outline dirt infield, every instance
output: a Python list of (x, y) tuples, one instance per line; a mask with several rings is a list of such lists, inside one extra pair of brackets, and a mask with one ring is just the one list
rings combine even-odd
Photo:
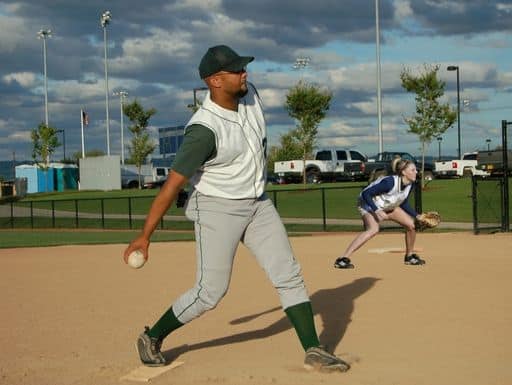
[[(291, 238), (292, 245), (302, 265), (315, 313), (315, 319), (321, 340), (353, 366), (346, 374), (322, 374), (305, 372), (302, 367), (303, 353), (294, 332), (279, 306), (277, 294), (246, 249), (241, 246), (236, 260), (230, 290), (217, 308), (175, 332), (164, 343), (165, 356), (185, 363), (151, 380), (153, 384), (205, 385), (335, 384), (378, 385), (508, 385), (512, 383), (512, 278), (512, 235), (504, 234), (474, 236), (469, 233), (419, 234), (417, 245), (428, 264), (423, 267), (404, 266), (402, 260), (403, 234), (380, 234), (354, 255), (355, 270), (336, 270), (332, 268), (333, 259), (347, 244), (355, 234)], [(140, 365), (134, 349), (134, 341), (144, 325), (153, 323), (178, 295), (193, 283), (195, 268), (193, 242), (153, 243), (150, 260), (142, 270), (131, 270), (120, 261), (123, 245), (79, 246), (0, 250), (1, 280), (0, 385), (103, 385), (136, 383), (119, 379)]]

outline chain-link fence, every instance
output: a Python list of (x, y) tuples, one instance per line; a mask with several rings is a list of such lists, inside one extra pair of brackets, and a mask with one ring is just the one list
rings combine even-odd
[[(509, 154), (509, 133), (508, 127), (512, 122), (508, 122), (504, 119), (501, 123), (501, 148), (498, 146), (496, 150), (492, 151), (495, 163), (493, 170), (498, 172), (491, 177), (485, 178), (473, 177), (472, 187), (474, 232), (477, 234), (483, 231), (510, 231), (510, 202), (509, 177), (511, 174)], [(489, 154), (491, 154), (489, 147), (488, 149)]]
[[(54, 228), (81, 229), (88, 228), (111, 229), (141, 229), (154, 197), (150, 196), (131, 196), (102, 198), (14, 201), (0, 205), (0, 228)], [(353, 229), (358, 230), (362, 228), (362, 222), (356, 206), (358, 196), (367, 183), (333, 187), (320, 186), (309, 190), (300, 188), (272, 190), (266, 193), (272, 200), (288, 229), (292, 231), (333, 231), (343, 229)], [(160, 222), (159, 229), (190, 230), (194, 225), (185, 218), (183, 209), (173, 206)], [(417, 211), (421, 211), (421, 188), (415, 188), (416, 193), (411, 196), (409, 202)], [(401, 227), (393, 222), (385, 222), (382, 227), (389, 229)]]
[(503, 230), (502, 229), (503, 214), (502, 216), (504, 194), (503, 183), (503, 178), (479, 178), (473, 177), (473, 207), (474, 229), (475, 234), (483, 232), (494, 232)]

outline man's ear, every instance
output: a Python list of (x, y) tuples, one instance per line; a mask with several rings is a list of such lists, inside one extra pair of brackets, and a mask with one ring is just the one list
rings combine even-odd
[(221, 77), (214, 74), (205, 79), (205, 83), (207, 84), (209, 88), (220, 88), (221, 86), (221, 81), (222, 83)]

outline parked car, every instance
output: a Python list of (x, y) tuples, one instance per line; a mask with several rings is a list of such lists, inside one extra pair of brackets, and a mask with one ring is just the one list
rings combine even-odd
[(434, 163), (434, 175), (439, 178), (462, 177), (480, 176), (484, 177), (489, 175), (489, 173), (483, 170), (476, 168), (478, 152), (463, 153), (462, 159), (456, 159), (445, 161), (438, 161)]
[[(366, 180), (372, 181), (381, 176), (392, 175), (391, 164), (392, 160), (397, 157), (404, 159), (413, 161), (416, 165), (420, 173), (421, 171), (422, 164), (412, 155), (406, 152), (391, 151), (387, 151), (378, 154), (376, 157), (368, 160), (359, 164), (350, 164), (346, 166), (347, 172), (354, 172), (358, 171), (363, 175)], [(426, 180), (431, 180), (434, 178), (433, 169), (434, 168), (433, 164), (425, 162), (424, 173), (423, 178)], [(357, 170), (353, 170), (354, 167)]]
[(141, 165), (139, 178), (139, 168), (135, 165), (121, 165), (121, 186), (124, 188), (139, 188), (139, 180), (143, 186), (141, 187), (149, 186), (153, 183), (161, 181), (165, 181), (169, 172), (169, 169), (165, 167), (154, 167), (150, 164)]
[(362, 177), (362, 173), (360, 172), (359, 168), (355, 167), (349, 171), (345, 168), (347, 164), (354, 163), (358, 164), (367, 160), (367, 156), (357, 150), (345, 149), (332, 147), (330, 148), (322, 148), (315, 151), (314, 155), (314, 159), (304, 161), (300, 159), (284, 161), (278, 161), (274, 163), (274, 173), (287, 182), (294, 182), (298, 183), (302, 181), (303, 175), (305, 172), (307, 183), (316, 183), (328, 181), (345, 180), (354, 180)]
[[(479, 151), (477, 155), (477, 169), (487, 172), (491, 176), (500, 176), (504, 174), (504, 169), (503, 150), (493, 150), (489, 151)], [(512, 150), (508, 150), (507, 153), (508, 163), (507, 161), (509, 175), (512, 175)]]
[(143, 184), (143, 188), (146, 189), (150, 189), (161, 188), (164, 184), (166, 182), (167, 178), (163, 179), (162, 179), (151, 181), (146, 182)]

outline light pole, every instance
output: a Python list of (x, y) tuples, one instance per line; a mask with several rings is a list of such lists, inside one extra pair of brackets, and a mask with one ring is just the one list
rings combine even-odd
[(110, 156), (110, 150), (109, 127), (109, 102), (108, 81), (108, 77), (107, 54), (107, 25), (109, 24), (112, 17), (111, 12), (107, 10), (103, 12), (100, 18), (100, 22), (103, 29), (104, 41), (104, 59), (105, 81), (105, 90), (106, 124), (107, 146), (107, 155)]
[(490, 151), (490, 147), (491, 139), (487, 138), (489, 139), (486, 139), (487, 147), (487, 151)]
[(382, 113), (381, 90), (381, 75), (380, 52), (380, 35), (379, 12), (379, 0), (375, 0), (376, 20), (376, 50), (377, 84), (377, 99), (378, 121), (378, 129), (379, 149), (379, 153), (383, 153), (383, 144), (382, 121)]
[(124, 112), (123, 110), (124, 100), (128, 94), (126, 91), (121, 90), (113, 93), (115, 96), (119, 96), (120, 100), (120, 112), (121, 116), (120, 120), (121, 128), (121, 162), (124, 166), (125, 161), (124, 154)]
[(50, 29), (41, 29), (38, 33), (38, 38), (43, 40), (43, 58), (44, 80), (44, 90), (45, 112), (45, 124), (47, 127), (49, 123), (48, 114), (48, 102), (47, 79), (47, 65), (46, 54), (47, 50), (46, 45), (46, 39), (51, 37), (52, 33)]
[(447, 69), (449, 71), (456, 71), (457, 89), (457, 116), (458, 138), (458, 159), (461, 159), (461, 141), (460, 120), (460, 86), (459, 71), (459, 67), (457, 66), (448, 66)]
[(311, 60), (311, 58), (309, 57), (298, 57), (295, 62), (293, 66), (294, 69), (302, 69), (306, 68)]
[[(302, 70), (309, 66), (311, 59), (310, 57), (298, 57), (292, 67), (295, 70)], [(302, 72), (301, 75), (300, 81), (302, 82)]]
[(186, 105), (188, 106), (186, 107), (190, 108), (195, 112), (197, 111), (198, 107), (197, 91), (206, 91), (209, 89), (206, 87), (200, 87), (196, 88), (193, 88), (193, 104)]
[(441, 161), (441, 146), (442, 138), (443, 137), (439, 136), (436, 138), (438, 142), (438, 160)]
[(62, 133), (63, 135), (63, 154), (64, 162), (66, 159), (66, 147), (65, 130), (63, 129), (59, 129), (55, 131), (58, 133)]

